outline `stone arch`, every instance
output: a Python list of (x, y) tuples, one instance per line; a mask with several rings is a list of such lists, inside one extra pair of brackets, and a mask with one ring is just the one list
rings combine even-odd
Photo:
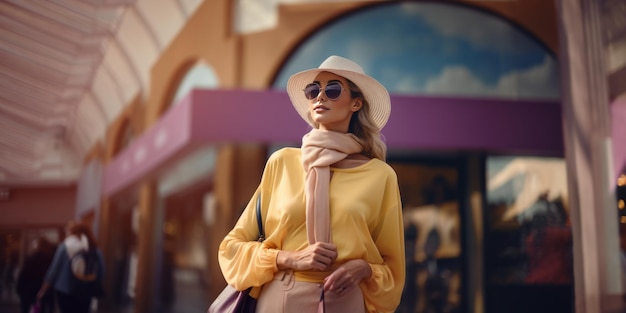
[[(219, 86), (219, 79), (216, 72), (209, 63), (202, 59), (190, 59), (182, 62), (181, 66), (175, 72), (170, 80), (165, 96), (159, 106), (159, 116), (163, 115), (164, 113), (182, 97), (188, 93), (192, 88), (213, 88)], [(207, 81), (192, 81), (199, 75)]]
[(120, 115), (116, 121), (111, 124), (108, 130), (106, 144), (104, 148), (104, 160), (106, 164), (113, 159), (130, 144), (131, 141), (142, 133), (143, 129), (143, 111), (141, 105), (141, 97), (137, 96), (133, 100)]
[[(336, 27), (353, 16), (351, 27), (361, 24), (366, 25), (363, 20), (368, 11), (386, 7), (397, 7), (391, 11), (406, 17), (403, 21), (408, 22), (413, 15), (406, 12), (422, 12), (422, 7), (404, 9), (404, 5), (425, 4), (424, 8), (443, 16), (449, 14), (447, 10), (471, 21), (484, 18), (496, 27), (484, 26), (476, 32), (467, 32), (458, 24), (450, 30), (440, 19), (429, 19), (430, 15), (422, 13), (414, 20), (422, 20), (416, 24), (428, 38), (441, 38), (447, 42), (454, 40), (467, 42), (469, 47), (474, 47), (472, 56), (486, 61), (488, 57), (481, 56), (484, 51), (498, 58), (487, 67), (491, 69), (495, 76), (474, 76), (474, 73), (483, 73), (466, 60), (445, 62), (439, 64), (441, 71), (456, 67), (462, 70), (470, 70), (468, 80), (478, 83), (477, 90), (469, 90), (470, 94), (457, 94), (460, 90), (443, 91), (444, 93), (451, 92), (455, 96), (474, 96), (475, 92), (479, 96), (504, 95), (514, 97), (523, 90), (527, 96), (539, 99), (556, 99), (559, 95), (558, 83), (559, 79), (558, 63), (553, 49), (520, 23), (485, 5), (476, 5), (469, 3), (430, 1), (417, 2), (376, 2), (341, 8), (326, 16), (318, 19), (300, 31), (297, 38), (293, 38), (283, 51), (284, 55), (271, 70), (268, 84), (277, 88), (283, 87), (286, 82), (286, 74), (299, 70), (298, 66), (303, 65), (318, 48), (312, 48), (305, 46), (315, 40), (323, 40), (318, 45), (328, 45), (334, 42), (341, 42), (341, 35), (328, 35), (339, 33), (343, 35), (350, 32), (350, 27)], [(352, 54), (354, 44), (323, 50), (330, 52), (337, 51)], [(361, 44), (367, 47), (376, 47), (363, 38), (362, 33), (355, 32), (362, 39), (355, 39), (355, 44)], [(298, 52), (300, 58), (289, 68), (285, 68)], [(377, 59), (383, 59), (384, 52), (369, 54)], [(394, 84), (381, 81), (392, 93)], [(420, 78), (438, 78), (432, 73), (424, 74)], [(489, 35), (495, 35), (499, 38), (512, 40), (489, 40)], [(426, 90), (426, 86), (412, 86), (418, 90)], [(484, 35), (484, 30), (497, 29)], [(520, 46), (525, 53), (521, 54), (517, 52)], [(426, 57), (436, 55), (431, 52), (426, 53)], [(395, 50), (404, 49), (401, 44)], [(540, 74), (541, 80), (534, 79)], [(529, 55), (533, 61), (527, 62)], [(446, 74), (445, 78), (450, 78), (451, 74)], [(520, 55), (527, 59), (521, 61)], [(381, 18), (389, 18), (388, 14)], [(314, 66), (320, 63), (308, 64)], [(438, 74), (444, 77), (443, 72)]]

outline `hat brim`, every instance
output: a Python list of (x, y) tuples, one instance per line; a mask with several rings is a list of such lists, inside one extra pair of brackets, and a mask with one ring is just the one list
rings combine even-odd
[(385, 87), (373, 78), (367, 75), (352, 71), (332, 69), (321, 69), (317, 68), (299, 72), (293, 75), (288, 79), (287, 86), (287, 92), (294, 107), (301, 117), (310, 125), (314, 126), (310, 118), (308, 113), (310, 102), (303, 94), (303, 89), (310, 83), (312, 83), (317, 75), (322, 72), (329, 72), (343, 77), (351, 81), (358, 86), (369, 105), (369, 112), (372, 120), (379, 130), (383, 128), (389, 119), (391, 109), (389, 93)]

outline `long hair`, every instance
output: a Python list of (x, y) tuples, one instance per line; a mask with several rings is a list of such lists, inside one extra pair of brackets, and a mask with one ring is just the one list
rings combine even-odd
[(357, 85), (348, 79), (347, 80), (352, 98), (360, 98), (362, 101), (362, 108), (352, 115), (349, 126), (348, 131), (362, 140), (364, 154), (371, 158), (376, 158), (385, 161), (387, 148), (381, 137), (381, 134), (378, 128), (374, 123), (371, 118), (369, 109), (370, 105)]
[(69, 234), (75, 235), (79, 237), (80, 239), (81, 235), (85, 235), (88, 241), (89, 247), (89, 249), (93, 249), (97, 248), (97, 243), (90, 227), (87, 225), (81, 222), (74, 222), (76, 221), (69, 223), (68, 230)]

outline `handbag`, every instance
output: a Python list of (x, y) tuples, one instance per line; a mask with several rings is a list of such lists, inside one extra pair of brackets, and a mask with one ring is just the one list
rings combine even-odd
[(41, 305), (39, 301), (36, 301), (31, 307), (29, 313), (40, 313), (41, 311)]
[[(240, 291), (229, 285), (227, 285), (210, 306), (207, 312), (210, 313), (254, 313), (256, 309), (257, 300), (250, 295), (252, 287), (245, 289), (247, 290)], [(265, 240), (265, 234), (263, 228), (261, 209), (261, 196), (259, 195), (256, 202), (256, 210), (258, 229), (259, 232), (257, 241), (261, 242)]]

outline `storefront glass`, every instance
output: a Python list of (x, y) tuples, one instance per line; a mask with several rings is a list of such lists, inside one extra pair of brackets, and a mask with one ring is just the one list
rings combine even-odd
[(459, 179), (458, 169), (454, 162), (428, 161), (418, 161), (414, 159), (410, 161), (391, 161), (391, 165), (397, 173), (402, 200), (405, 228), (406, 272), (407, 276), (401, 304), (397, 312), (462, 312), (464, 299), (464, 283), (463, 279), (464, 257), (461, 240), (461, 220), (459, 196)]
[(157, 271), (159, 288), (157, 306), (168, 312), (194, 312), (208, 307), (208, 253), (210, 231), (206, 216), (210, 201), (205, 201), (212, 190), (212, 175), (215, 168), (217, 153), (217, 148), (213, 146), (207, 146), (196, 150), (166, 169), (159, 179), (158, 188), (158, 200), (160, 204), (157, 209), (163, 210), (162, 238), (160, 240), (159, 267)]
[(515, 312), (570, 312), (572, 307), (573, 275), (572, 233), (567, 202), (567, 180), (565, 160), (560, 158), (493, 156), (486, 159), (486, 174), (487, 180), (485, 222), (485, 265), (486, 287), (488, 292), (487, 303), (487, 312), (513, 312), (511, 303), (515, 303)]

